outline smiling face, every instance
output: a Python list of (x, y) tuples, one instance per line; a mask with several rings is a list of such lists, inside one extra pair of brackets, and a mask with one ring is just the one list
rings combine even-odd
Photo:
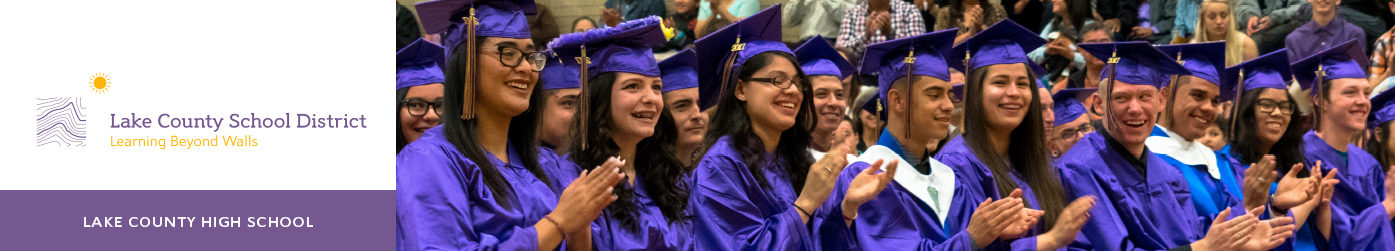
[[(433, 109), (427, 109), (423, 115), (417, 116), (411, 115), (405, 105), (399, 111), (400, 128), (405, 139), (409, 142), (415, 141), (427, 130), (438, 125), (440, 121), (436, 111)], [(429, 84), (409, 87), (405, 100), (410, 101), (417, 101), (443, 103), (443, 93), (444, 85), (440, 83)]]
[[(1256, 132), (1259, 143), (1266, 145), (1271, 145), (1280, 140), (1290, 123), (1291, 114), (1282, 114), (1282, 107), (1287, 106), (1290, 112), (1294, 111), (1293, 107), (1286, 91), (1277, 89), (1268, 88), (1264, 88), (1260, 93), (1251, 110), (1254, 116), (1257, 128)], [(1270, 105), (1275, 107), (1269, 112), (1262, 112)]]
[(816, 128), (814, 128), (813, 133), (818, 134), (825, 134), (832, 133), (841, 121), (846, 107), (846, 92), (841, 81), (836, 76), (820, 75), (810, 77), (810, 83), (813, 88), (813, 93), (814, 111), (817, 119)]
[(540, 129), (540, 140), (560, 149), (570, 149), (570, 142), (571, 138), (569, 134), (573, 117), (576, 111), (576, 107), (580, 90), (579, 88), (570, 88), (568, 89), (559, 89), (549, 92), (545, 95), (546, 101), (546, 107), (542, 112), (542, 117), (547, 119), (541, 120), (542, 126)]
[[(528, 109), (530, 96), (538, 78), (538, 73), (533, 71), (533, 66), (526, 60), (521, 60), (517, 66), (513, 67), (504, 66), (500, 59), (499, 46), (514, 47), (522, 49), (525, 53), (535, 51), (535, 47), (530, 39), (521, 39), (486, 37), (483, 42), (478, 52), (479, 83), (477, 89), (478, 106), (475, 111), (488, 112), (498, 112), (506, 118), (520, 114)], [(510, 55), (510, 57), (523, 58), (525, 55)]]
[(1312, 7), (1314, 13), (1331, 13), (1335, 11), (1336, 6), (1337, 6), (1342, 2), (1339, 0), (1308, 0)]
[(775, 87), (775, 83), (765, 82), (754, 80), (760, 78), (772, 78), (789, 81), (799, 81), (799, 73), (792, 62), (787, 58), (770, 54), (757, 56), (770, 57), (770, 64), (756, 71), (751, 75), (752, 79), (739, 81), (735, 92), (737, 99), (746, 102), (746, 111), (749, 115), (753, 126), (764, 128), (772, 132), (780, 132), (790, 128), (795, 124), (795, 120), (802, 106), (803, 94), (800, 89), (805, 84), (792, 83), (784, 88)]
[[(910, 112), (910, 123), (902, 132), (909, 132), (908, 139), (913, 142), (902, 142), (906, 144), (913, 144), (919, 142), (929, 142), (945, 138), (948, 136), (954, 105), (950, 97), (952, 85), (948, 82), (937, 78), (925, 76), (914, 76), (916, 82), (907, 90), (904, 78), (897, 80), (896, 87), (889, 91), (888, 95), (892, 103), (888, 117), (889, 123), (902, 123), (906, 117), (905, 113)], [(901, 105), (909, 101), (910, 106)]]
[(1110, 97), (1101, 97), (1096, 103), (1105, 108), (1106, 113), (1112, 114), (1112, 118), (1106, 116), (1104, 123), (1107, 127), (1111, 127), (1107, 131), (1115, 140), (1126, 147), (1137, 147), (1141, 149), (1146, 139), (1150, 135), (1155, 124), (1161, 101), (1157, 87), (1149, 85), (1138, 85), (1115, 81), (1110, 92)]
[(1028, 111), (1029, 106), (1034, 97), (1032, 91), (1036, 89), (1027, 73), (1027, 67), (1022, 64), (999, 64), (986, 67), (987, 73), (982, 86), (982, 99), (985, 115), (992, 131), (1010, 131), (1022, 123)]
[(1183, 76), (1187, 80), (1180, 81), (1181, 85), (1174, 89), (1177, 93), (1171, 93), (1171, 112), (1168, 116), (1170, 125), (1167, 125), (1170, 130), (1187, 140), (1196, 140), (1205, 135), (1205, 131), (1213, 122), (1219, 111), (1219, 87), (1211, 82), (1192, 76)]
[(653, 134), (664, 104), (661, 92), (662, 83), (659, 77), (651, 77), (638, 74), (623, 72), (615, 72), (615, 82), (610, 91), (611, 103), (610, 109), (611, 119), (614, 126), (612, 133), (618, 139), (630, 139), (636, 142)]
[(1370, 104), (1366, 89), (1367, 84), (1362, 79), (1350, 78), (1330, 80), (1324, 84), (1328, 85), (1326, 95), (1317, 102), (1321, 108), (1322, 128), (1341, 129), (1345, 131), (1356, 132), (1364, 129), (1366, 120), (1370, 110)]
[(699, 88), (687, 88), (689, 89), (674, 90), (664, 94), (665, 104), (674, 118), (679, 130), (678, 144), (683, 145), (696, 145), (701, 143), (709, 120), (707, 113), (701, 112), (698, 108)]

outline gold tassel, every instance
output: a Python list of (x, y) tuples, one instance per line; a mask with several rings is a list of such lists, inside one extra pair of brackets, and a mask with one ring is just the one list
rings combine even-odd
[(467, 34), (466, 39), (466, 49), (467, 53), (466, 60), (466, 77), (465, 90), (461, 118), (467, 120), (476, 118), (477, 88), (479, 75), (477, 52), (474, 50), (477, 48), (476, 39), (476, 32), (478, 23), (478, 19), (475, 15), (475, 8), (469, 9), (469, 16), (464, 18), (464, 25), (466, 25)]
[(735, 60), (739, 55), (737, 52), (744, 50), (745, 44), (740, 42), (741, 36), (738, 34), (736, 41), (732, 46), (731, 52), (725, 58), (721, 71), (719, 99), (720, 100), (728, 90), (728, 83), (730, 80), (730, 72)]
[(580, 45), (580, 56), (575, 58), (579, 66), (580, 89), (582, 92), (580, 96), (580, 106), (578, 107), (579, 123), (578, 131), (580, 138), (581, 149), (584, 150), (588, 147), (587, 136), (587, 129), (589, 109), (589, 91), (587, 87), (588, 83), (588, 67), (591, 62), (587, 54), (585, 45)]
[[(904, 90), (908, 90), (907, 95), (906, 109), (904, 109), (905, 115), (905, 126), (902, 131), (906, 133), (906, 138), (911, 138), (914, 130), (911, 129), (911, 108), (914, 104), (913, 100), (915, 95), (909, 90), (913, 90), (915, 82), (912, 75), (915, 67), (914, 48), (912, 47), (907, 55), (903, 60), (907, 67), (905, 77), (907, 81), (907, 88)], [(966, 49), (966, 59), (968, 54)]]

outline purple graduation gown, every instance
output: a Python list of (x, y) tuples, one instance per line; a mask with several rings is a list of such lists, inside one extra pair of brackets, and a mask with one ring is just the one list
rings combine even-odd
[[(871, 147), (841, 172), (831, 196), (818, 211), (814, 220), (816, 238), (824, 250), (973, 250), (973, 241), (964, 229), (976, 204), (970, 204), (966, 198), (961, 180), (956, 180), (953, 170), (935, 160), (927, 157), (926, 161), (930, 161), (932, 175), (946, 175), (942, 177), (921, 174), (904, 160), (900, 145), (893, 136), (884, 132), (876, 146)], [(851, 229), (844, 223), (841, 203), (852, 180), (879, 158), (888, 163), (893, 159), (899, 159), (896, 180), (890, 184), (874, 198), (861, 206)], [(923, 199), (913, 191), (937, 191), (931, 200)], [(953, 192), (930, 188), (941, 185), (951, 186)], [(937, 208), (948, 208), (947, 212), (936, 212)], [(949, 181), (954, 184), (936, 184), (936, 180), (942, 183)], [(945, 199), (938, 196), (950, 196)]]
[(1320, 159), (1323, 163), (1322, 169), (1326, 172), (1336, 168), (1340, 182), (1336, 185), (1331, 204), (1331, 231), (1328, 247), (1334, 250), (1395, 250), (1395, 232), (1392, 232), (1391, 221), (1381, 203), (1385, 195), (1384, 185), (1385, 175), (1377, 161), (1371, 155), (1355, 145), (1348, 145), (1348, 151), (1345, 156), (1336, 149), (1330, 146), (1312, 131), (1304, 135), (1304, 152), (1310, 166)]
[(692, 247), (697, 250), (810, 250), (814, 248), (809, 226), (801, 220), (801, 213), (792, 206), (797, 197), (782, 162), (767, 154), (765, 163), (758, 170), (763, 171), (768, 187), (763, 187), (757, 182), (740, 155), (731, 145), (729, 137), (723, 135), (705, 154), (693, 171), (690, 183), (692, 187), (689, 207), (693, 210)]
[(1189, 244), (1204, 237), (1204, 232), (1195, 211), (1187, 183), (1177, 169), (1172, 167), (1152, 153), (1145, 150), (1146, 177), (1140, 174), (1125, 158), (1122, 152), (1115, 151), (1098, 131), (1086, 135), (1056, 162), (1069, 200), (1088, 195), (1096, 196), (1099, 202), (1091, 211), (1092, 218), (1082, 227), (1081, 234), (1085, 236), (1091, 246), (1100, 250), (1164, 250)]
[[(640, 177), (636, 177), (634, 186), (623, 180), (619, 183), (635, 192), (635, 199), (639, 217), (635, 222), (637, 229), (628, 228), (619, 220), (620, 215), (607, 209), (592, 223), (592, 230), (593, 244), (596, 250), (691, 250), (691, 221), (677, 221), (672, 223), (663, 215), (655, 201), (650, 196), (643, 184), (644, 180)], [(564, 157), (562, 164), (558, 165), (565, 176), (567, 171), (582, 169), (578, 166)]]
[[(483, 171), (444, 138), (442, 126), (437, 126), (425, 132), (420, 139), (407, 146), (397, 156), (396, 196), (397, 250), (426, 250), (430, 249), (453, 250), (493, 249), (502, 250), (537, 250), (537, 231), (532, 227), (555, 207), (558, 197), (554, 190), (524, 167), (510, 144), (508, 165), (488, 153), (484, 153), (513, 190), (513, 197), (495, 198), (484, 181)], [(495, 199), (510, 201), (512, 207), (504, 208)], [(556, 159), (556, 155), (540, 157)]]
[[(1002, 198), (993, 174), (989, 167), (978, 158), (967, 144), (963, 137), (956, 137), (945, 145), (935, 158), (951, 167), (966, 187), (966, 194), (970, 205), (976, 205), (982, 202), (984, 198), (990, 197), (997, 200)], [(1029, 230), (1025, 238), (1009, 240), (997, 240), (984, 249), (991, 250), (1036, 250), (1036, 236), (1047, 231), (1035, 227)], [(1014, 169), (1010, 169), (1011, 178), (1021, 190), (1027, 207), (1040, 210), (1041, 208), (1032, 189)], [(967, 214), (971, 214), (976, 208), (968, 209)]]

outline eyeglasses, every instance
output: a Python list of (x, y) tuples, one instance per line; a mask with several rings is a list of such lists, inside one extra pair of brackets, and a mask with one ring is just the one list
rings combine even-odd
[(403, 107), (407, 108), (408, 113), (413, 116), (422, 116), (426, 114), (427, 109), (432, 109), (437, 116), (441, 116), (441, 111), (444, 104), (444, 101), (433, 102), (429, 102), (421, 100), (406, 100), (401, 102)]
[(1263, 99), (1257, 102), (1257, 107), (1259, 112), (1264, 113), (1271, 113), (1277, 108), (1282, 115), (1289, 115), (1293, 114), (1293, 109), (1292, 104), (1287, 102), (1281, 103), (1273, 100)]
[(527, 59), (532, 67), (532, 71), (539, 72), (544, 68), (547, 57), (544, 53), (535, 51), (526, 53), (521, 49), (515, 46), (509, 45), (499, 45), (497, 48), (497, 53), (500, 63), (507, 67), (518, 67), (524, 59)]
[(1058, 135), (1060, 139), (1061, 138), (1072, 137), (1077, 135), (1080, 133), (1087, 133), (1094, 130), (1090, 123), (1084, 123), (1074, 128), (1070, 128), (1062, 130), (1062, 132)]
[(746, 81), (763, 82), (768, 83), (775, 87), (780, 89), (784, 89), (788, 88), (793, 85), (795, 86), (799, 86), (800, 90), (803, 90), (802, 83), (799, 79), (790, 78), (783, 76), (774, 76), (776, 77), (764, 78), (751, 78)]

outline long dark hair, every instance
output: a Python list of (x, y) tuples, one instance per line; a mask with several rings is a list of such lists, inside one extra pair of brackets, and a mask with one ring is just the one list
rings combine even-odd
[[(640, 141), (635, 148), (635, 178), (641, 179), (645, 190), (650, 193), (663, 215), (670, 223), (689, 219), (690, 215), (684, 213), (688, 204), (689, 191), (683, 178), (688, 171), (675, 156), (678, 132), (677, 127), (668, 109), (663, 109), (660, 113), (654, 134)], [(573, 120), (573, 128), (580, 128), (581, 123), (587, 123), (586, 141), (591, 143), (583, 150), (580, 144), (572, 144), (570, 157), (573, 162), (587, 170), (591, 170), (602, 163), (608, 158), (619, 154), (620, 148), (612, 139), (612, 132), (614, 125), (612, 120), (610, 92), (617, 78), (615, 72), (607, 72), (594, 77), (581, 95), (588, 95), (589, 111), (590, 115), (584, 116), (588, 121)], [(610, 213), (618, 215), (623, 226), (632, 229), (638, 229), (639, 205), (634, 200), (635, 192), (622, 184), (618, 184), (615, 189), (618, 199), (607, 207)], [(584, 134), (573, 134), (574, 142), (581, 142), (580, 137)]]
[[(755, 72), (769, 65), (778, 57), (795, 64), (795, 56), (785, 52), (764, 52), (754, 56), (742, 65), (736, 76), (727, 83), (719, 100), (709, 129), (704, 136), (703, 151), (710, 150), (720, 137), (729, 136), (729, 143), (741, 157), (758, 183), (765, 188), (771, 187), (764, 176), (763, 166), (764, 160), (764, 145), (773, 142), (763, 142), (755, 135), (750, 123), (751, 119), (746, 111), (746, 103), (735, 97), (735, 90), (738, 84), (737, 80), (749, 80)], [(794, 126), (782, 132), (775, 151), (776, 158), (782, 160), (794, 191), (797, 195), (802, 190), (809, 166), (814, 162), (808, 151), (812, 111), (812, 94), (807, 81), (802, 81), (799, 90), (803, 96)], [(797, 65), (794, 69), (797, 73), (796, 79), (805, 79), (805, 75)]]
[(1371, 139), (1367, 140), (1362, 148), (1375, 157), (1382, 168), (1383, 171), (1388, 171), (1390, 167), (1391, 163), (1386, 153), (1388, 150), (1384, 143), (1389, 141), (1391, 133), (1390, 131), (1392, 123), (1388, 121), (1378, 125), (1377, 129), (1371, 131)]
[[(1231, 120), (1234, 125), (1228, 142), (1236, 156), (1242, 163), (1255, 163), (1261, 160), (1265, 154), (1274, 154), (1276, 163), (1274, 168), (1281, 173), (1287, 173), (1293, 164), (1302, 163), (1307, 163), (1304, 155), (1302, 138), (1305, 131), (1299, 126), (1301, 122), (1301, 116), (1297, 110), (1297, 104), (1292, 96), (1285, 91), (1290, 106), (1294, 107), (1294, 111), (1290, 116), (1290, 121), (1282, 136), (1273, 145), (1268, 152), (1261, 152), (1254, 147), (1259, 144), (1258, 123), (1255, 113), (1260, 95), (1264, 89), (1258, 88), (1243, 92), (1236, 106), (1232, 110)], [(1306, 177), (1308, 173), (1305, 168), (1297, 176)]]
[[(1041, 209), (1045, 211), (1043, 220), (1038, 223), (1046, 229), (1051, 229), (1065, 204), (1063, 195), (1064, 191), (1055, 169), (1051, 164), (1051, 156), (1046, 149), (1042, 104), (1037, 98), (1036, 78), (1031, 71), (1027, 70), (1032, 100), (1023, 121), (1011, 132), (1008, 158), (1010, 163), (1002, 162), (1003, 156), (999, 156), (988, 137), (989, 122), (987, 116), (965, 116), (964, 121), (965, 129), (963, 135), (965, 142), (978, 158), (987, 165), (992, 172), (1000, 196), (1007, 196), (1014, 190), (1018, 188), (1017, 184), (1010, 176), (1009, 168), (1013, 169), (1033, 190)], [(983, 114), (986, 110), (982, 96), (984, 82), (988, 76), (988, 67), (982, 67), (972, 71), (965, 89), (965, 114)], [(1025, 64), (1024, 69), (1029, 69)]]
[(403, 129), (401, 125), (401, 115), (403, 107), (403, 102), (411, 87), (407, 87), (396, 90), (396, 108), (394, 111), (395, 122), (397, 145), (397, 153), (400, 153), (403, 148), (409, 143), (402, 132)]
[[(511, 208), (509, 197), (515, 195), (509, 183), (492, 164), (479, 142), (479, 134), (476, 123), (479, 118), (466, 120), (461, 118), (463, 113), (464, 95), (468, 72), (478, 72), (477, 69), (465, 69), (467, 52), (478, 51), (483, 44), (484, 37), (467, 38), (476, 40), (477, 48), (463, 48), (467, 43), (461, 43), (451, 50), (445, 72), (444, 105), (442, 113), (443, 129), (445, 137), (458, 151), (477, 165), (483, 176), (484, 182), (489, 188), (496, 202), (506, 208)], [(538, 162), (536, 124), (540, 114), (536, 109), (529, 109), (511, 119), (508, 137), (511, 148), (521, 160), (521, 164), (545, 184), (551, 184)], [(543, 101), (541, 88), (535, 85), (530, 96), (529, 107), (541, 107)]]

